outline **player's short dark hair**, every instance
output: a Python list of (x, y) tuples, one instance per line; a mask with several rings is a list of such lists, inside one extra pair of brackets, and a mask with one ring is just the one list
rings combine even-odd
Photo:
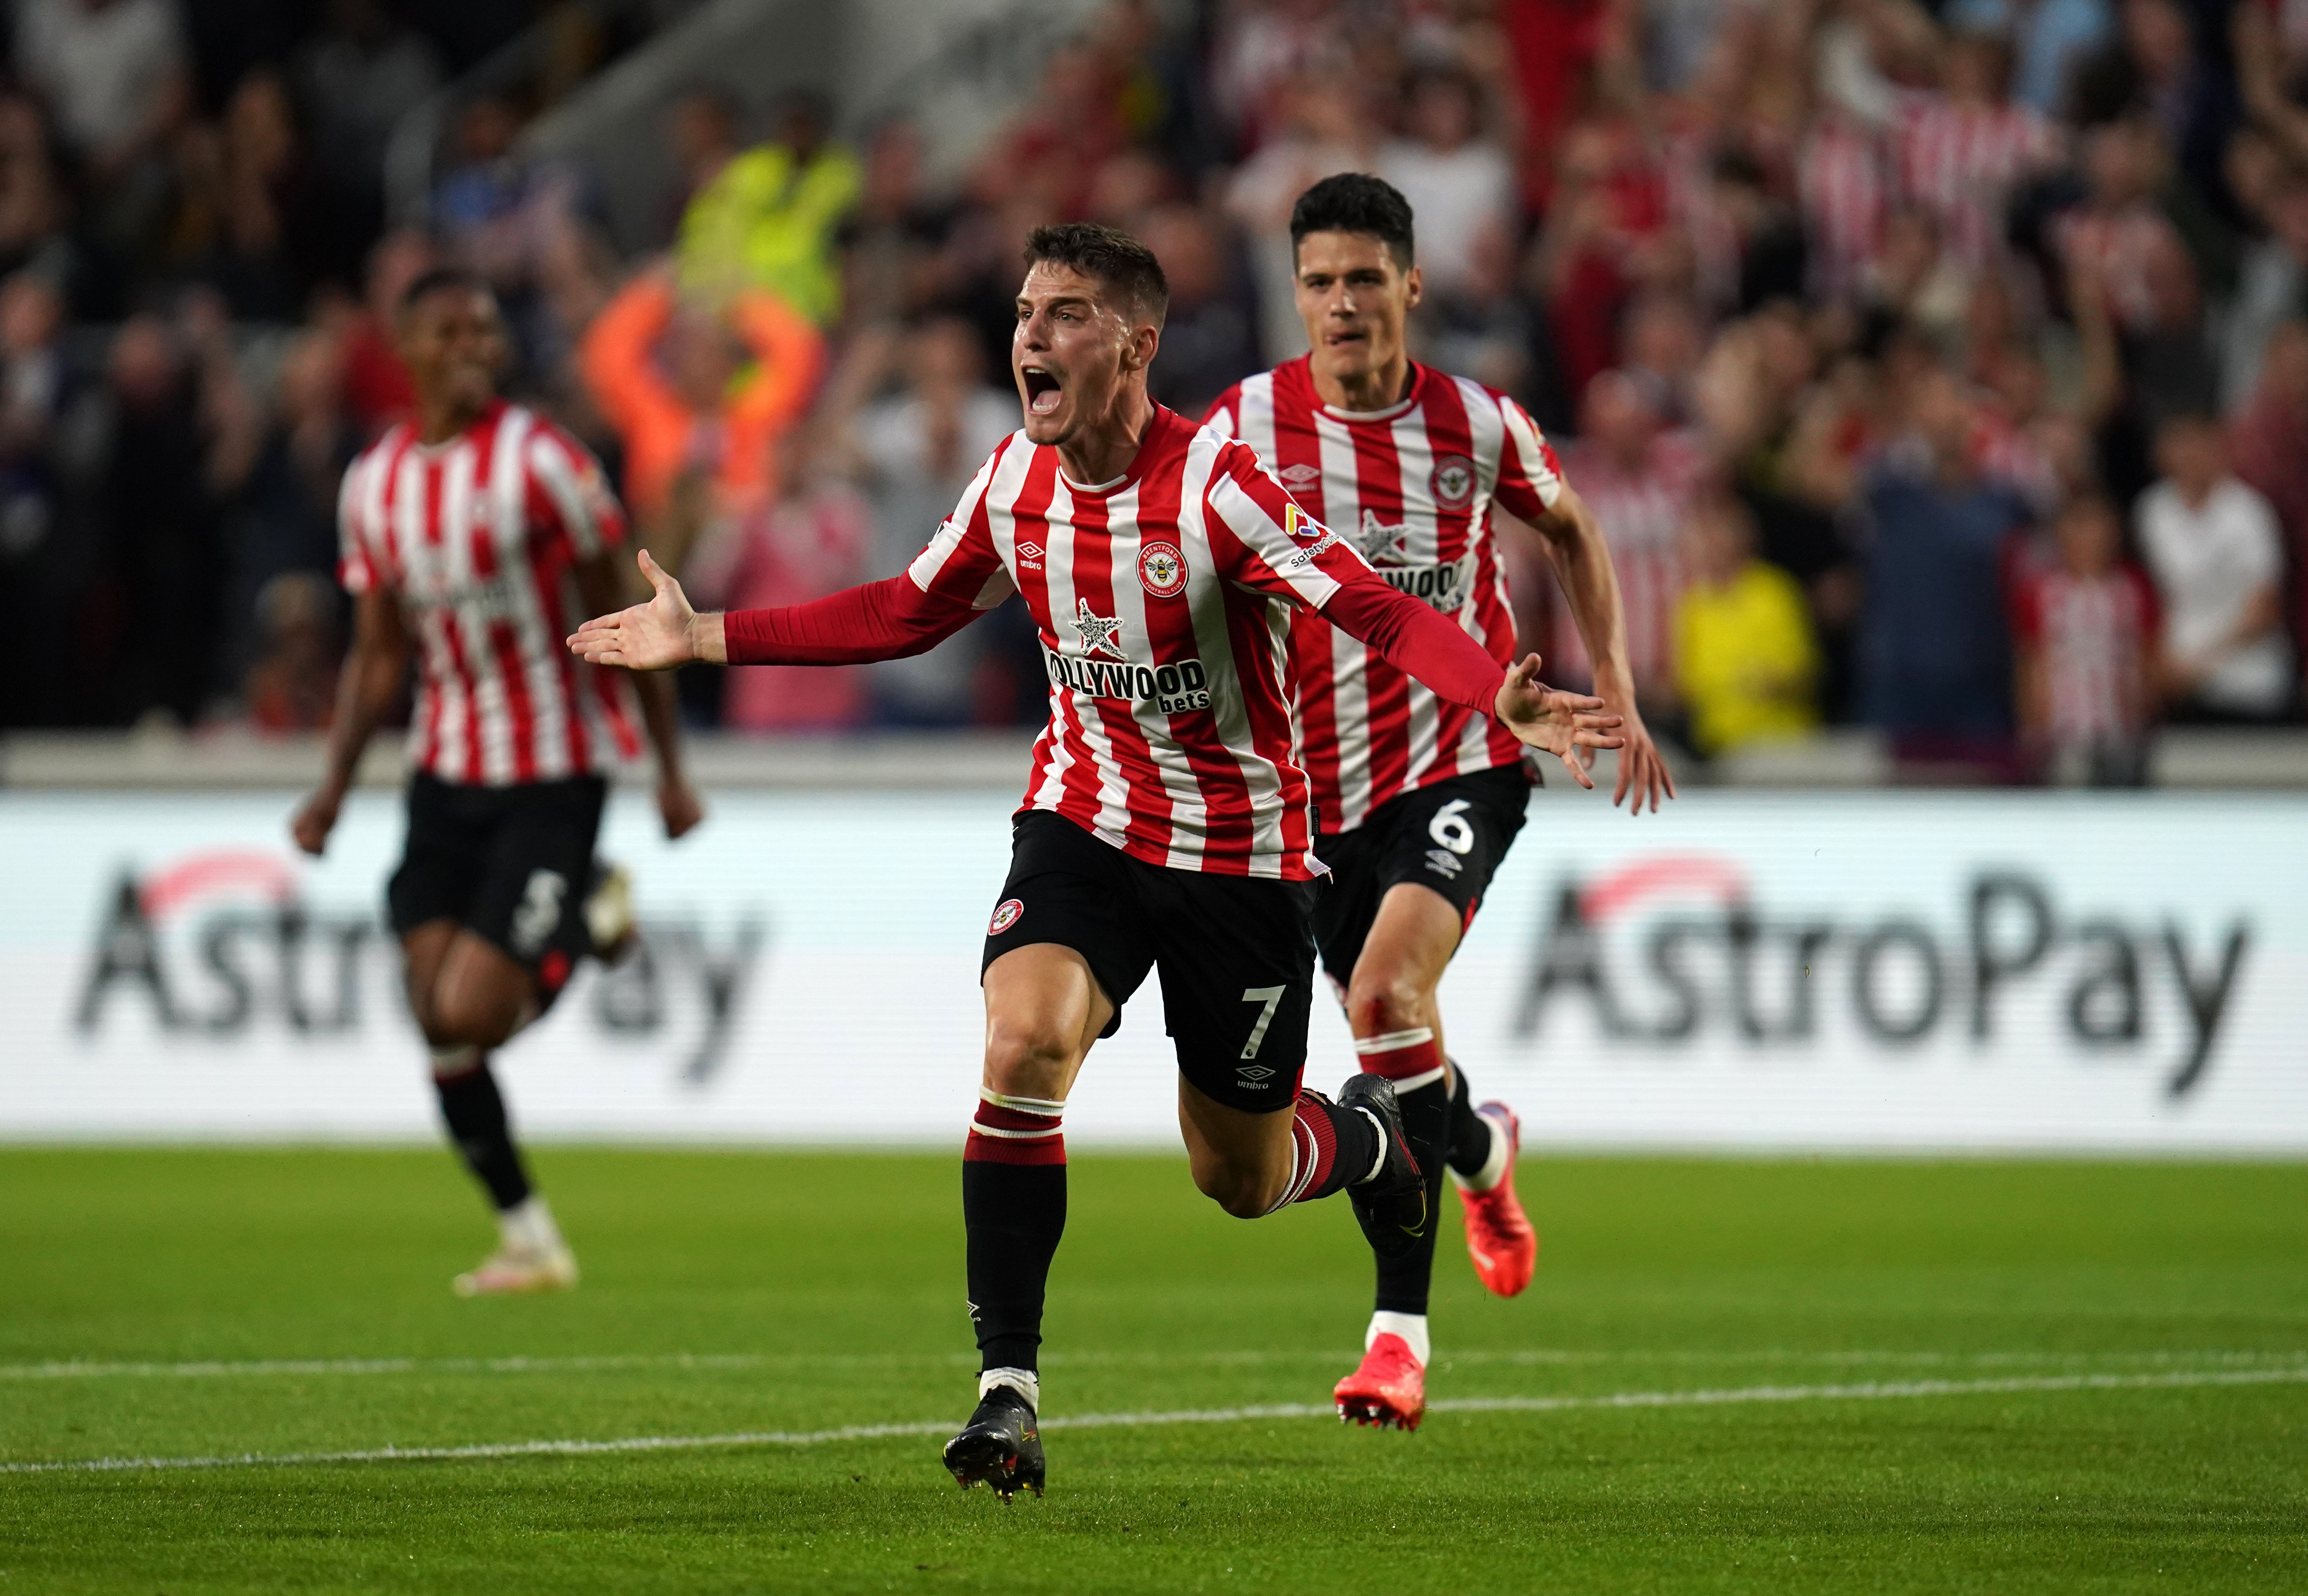
[(494, 287), (482, 273), (469, 267), (452, 264), (435, 266), (418, 274), (402, 293), (398, 306), (400, 314), (405, 315), (435, 294), (452, 291), (476, 292), (494, 297)]
[(1338, 231), (1375, 237), (1384, 244), (1400, 269), (1407, 272), (1414, 262), (1415, 240), (1412, 208), (1399, 190), (1381, 177), (1363, 173), (1343, 173), (1322, 179), (1298, 196), (1289, 222), (1294, 255), (1305, 237), (1313, 232)]
[(1029, 269), (1038, 263), (1066, 266), (1097, 280), (1103, 289), (1159, 328), (1166, 318), (1169, 292), (1167, 279), (1158, 257), (1146, 245), (1119, 229), (1095, 223), (1072, 222), (1035, 228), (1025, 241), (1024, 262)]

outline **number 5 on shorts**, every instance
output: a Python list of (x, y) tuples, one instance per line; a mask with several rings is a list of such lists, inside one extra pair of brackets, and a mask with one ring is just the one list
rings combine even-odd
[(1255, 1059), (1264, 1037), (1287, 990), (1284, 985), (1245, 989), (1242, 1000), (1246, 1003), (1260, 1003), (1263, 1005), (1240, 1056), (1244, 1059)]

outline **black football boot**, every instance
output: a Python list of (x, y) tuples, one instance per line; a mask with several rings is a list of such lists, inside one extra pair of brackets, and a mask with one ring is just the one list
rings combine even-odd
[(1426, 1187), (1423, 1174), (1409, 1148), (1394, 1089), (1386, 1077), (1363, 1073), (1349, 1078), (1335, 1099), (1340, 1108), (1368, 1110), (1381, 1121), (1386, 1152), (1377, 1175), (1346, 1188), (1351, 1204), (1374, 1253), (1385, 1259), (1404, 1257), (1419, 1244), (1427, 1219)]
[(943, 1464), (964, 1489), (984, 1481), (1006, 1503), (1023, 1488), (1040, 1497), (1044, 1491), (1046, 1471), (1035, 1411), (1017, 1389), (998, 1385), (983, 1397), (968, 1424), (943, 1447)]

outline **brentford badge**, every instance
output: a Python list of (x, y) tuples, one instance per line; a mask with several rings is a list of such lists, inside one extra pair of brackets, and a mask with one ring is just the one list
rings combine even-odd
[(1466, 508), (1473, 498), (1477, 479), (1474, 463), (1465, 457), (1453, 455), (1438, 459), (1430, 479), (1430, 490), (1434, 502), (1443, 509), (1455, 511)]
[(988, 936), (999, 936), (1015, 925), (1022, 916), (1023, 907), (1021, 901), (1012, 898), (1003, 902), (997, 905), (989, 923)]
[(1176, 546), (1168, 542), (1158, 541), (1146, 544), (1139, 556), (1138, 569), (1141, 585), (1149, 594), (1160, 598), (1173, 597), (1183, 591), (1186, 584), (1186, 570), (1182, 553)]

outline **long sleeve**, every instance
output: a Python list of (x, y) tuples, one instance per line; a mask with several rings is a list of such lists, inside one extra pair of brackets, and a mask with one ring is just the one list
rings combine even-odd
[(1478, 643), (1425, 604), (1401, 592), (1373, 574), (1343, 582), (1321, 610), (1324, 617), (1446, 700), (1484, 714), (1492, 714), (1506, 673)]
[(926, 651), (984, 613), (965, 600), (926, 591), (902, 574), (797, 606), (728, 612), (723, 622), (728, 664), (830, 665), (868, 662), (908, 657)]

